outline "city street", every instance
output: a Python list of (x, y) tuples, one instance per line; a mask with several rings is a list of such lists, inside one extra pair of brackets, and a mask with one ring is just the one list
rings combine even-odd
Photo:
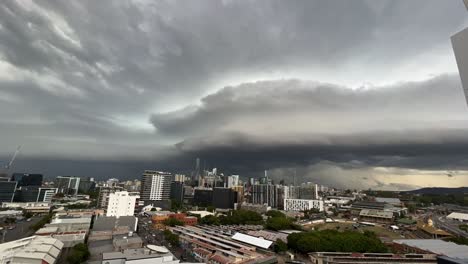
[(139, 221), (138, 224), (138, 229), (137, 234), (142, 238), (144, 246), (151, 244), (152, 245), (164, 246), (169, 249), (174, 256), (179, 259), (185, 261), (194, 262), (198, 262), (190, 253), (185, 251), (180, 247), (175, 247), (166, 242), (164, 238), (163, 231), (161, 230), (154, 230), (149, 222), (152, 222), (149, 217), (138, 216)]
[(11, 230), (6, 229), (5, 232), (5, 240), (3, 241), (7, 242), (19, 239), (33, 235), (34, 231), (28, 228), (39, 221), (42, 217), (40, 216), (34, 216), (30, 219), (32, 220), (28, 222), (25, 220), (20, 221), (16, 223), (15, 224), (15, 228)]

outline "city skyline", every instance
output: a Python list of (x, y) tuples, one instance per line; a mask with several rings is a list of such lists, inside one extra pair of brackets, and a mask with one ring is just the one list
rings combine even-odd
[(450, 37), (468, 26), (468, 14), (462, 1), (360, 1), (259, 2), (209, 1), (189, 3), (141, 1), (109, 2), (10, 1), (0, 4), (0, 125), (2, 132), (0, 143), (0, 163), (6, 164), (19, 144), (22, 148), (10, 172), (41, 173), (49, 177), (64, 175), (86, 176), (98, 179), (112, 178), (135, 179), (146, 169), (169, 170), (174, 173), (192, 171), (197, 157), (212, 167), (243, 177), (260, 177), (266, 168), (276, 180), (293, 175), (294, 169), (301, 181), (311, 181), (338, 187), (358, 187), (402, 190), (428, 186), (468, 186), (468, 111)]

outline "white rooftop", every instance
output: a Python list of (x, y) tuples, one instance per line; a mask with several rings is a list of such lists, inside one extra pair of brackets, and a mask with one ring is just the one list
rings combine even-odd
[(267, 249), (271, 246), (273, 242), (262, 238), (259, 238), (241, 233), (237, 232), (232, 237), (232, 239), (248, 244), (265, 249)]
[(464, 259), (468, 260), (468, 246), (462, 245), (458, 245), (452, 242), (447, 242), (442, 240), (436, 239), (402, 239), (400, 240), (394, 240), (393, 243), (401, 244), (409, 246), (414, 247), (437, 254), (444, 255), (451, 258), (460, 259)]
[(450, 214), (447, 217), (447, 218), (458, 219), (466, 221), (468, 221), (468, 214), (462, 213), (454, 212)]

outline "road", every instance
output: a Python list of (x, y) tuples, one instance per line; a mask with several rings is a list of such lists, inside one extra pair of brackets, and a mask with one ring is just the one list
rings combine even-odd
[[(15, 224), (16, 228), (12, 230), (6, 230), (5, 238), (5, 242), (7, 242), (27, 237), (32, 235), (34, 232), (33, 230), (29, 229), (30, 226), (38, 222), (42, 217), (40, 216), (34, 216), (30, 219), (32, 220), (28, 222), (26, 220), (20, 221)], [(1, 240), (1, 235), (0, 238)]]
[(445, 218), (445, 216), (433, 215), (432, 219), (434, 223), (437, 227), (454, 234), (458, 236), (467, 237), (468, 237), (468, 233), (462, 230), (460, 230), (458, 226), (462, 223), (460, 222), (448, 219)]

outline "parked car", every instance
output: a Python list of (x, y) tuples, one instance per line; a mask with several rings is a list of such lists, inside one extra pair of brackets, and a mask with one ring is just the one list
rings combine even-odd
[(8, 230), (12, 230), (17, 227), (14, 225), (11, 226), (10, 227), (9, 225)]
[(29, 222), (33, 219), (29, 218), (25, 221)]

